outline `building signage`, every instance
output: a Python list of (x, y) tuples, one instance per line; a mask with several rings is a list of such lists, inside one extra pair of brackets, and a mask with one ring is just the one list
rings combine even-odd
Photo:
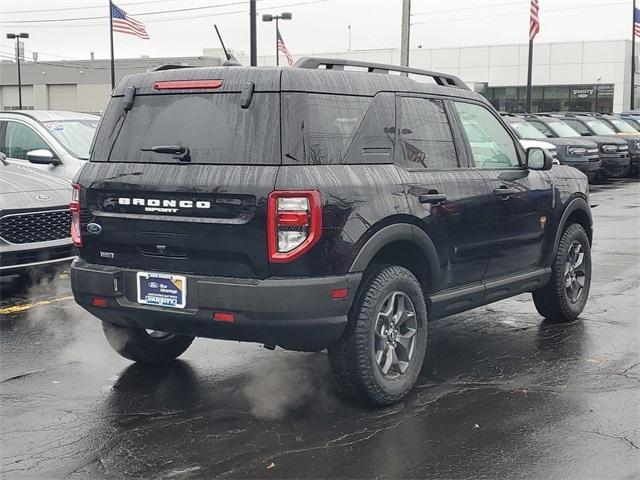
[(594, 94), (595, 90), (594, 88), (572, 88), (571, 92), (572, 96), (574, 96), (582, 99), (591, 97)]
[(598, 95), (600, 97), (606, 97), (613, 96), (614, 88), (615, 87), (611, 84), (606, 84), (602, 85), (598, 85), (597, 87)]

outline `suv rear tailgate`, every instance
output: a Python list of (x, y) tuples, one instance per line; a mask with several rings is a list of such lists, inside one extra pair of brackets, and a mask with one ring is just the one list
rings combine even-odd
[[(278, 167), (195, 165), (168, 165), (89, 163), (82, 171), (80, 182), (83, 188), (82, 207), (82, 223), (83, 245), (81, 256), (92, 263), (155, 271), (238, 277), (263, 278), (269, 276), (266, 231), (266, 197), (273, 189)], [(89, 222), (101, 226), (100, 232), (92, 234), (86, 229)]]
[[(266, 198), (273, 189), (280, 162), (280, 93), (270, 90), (278, 86), (279, 72), (247, 72), (240, 78), (234, 69), (188, 69), (127, 77), (117, 87), (100, 124), (89, 163), (80, 173), (83, 246), (79, 254), (89, 262), (151, 271), (251, 278), (269, 277), (266, 223)], [(216, 79), (216, 86), (203, 88), (175, 88), (185, 76), (188, 80)], [(150, 150), (158, 146), (179, 146), (188, 148), (188, 158)], [(242, 90), (247, 83), (254, 83), (254, 92), (248, 107), (241, 106)], [(129, 87), (136, 87), (131, 108), (127, 110), (125, 97), (120, 94)], [(153, 88), (159, 82), (170, 82), (167, 90)]]

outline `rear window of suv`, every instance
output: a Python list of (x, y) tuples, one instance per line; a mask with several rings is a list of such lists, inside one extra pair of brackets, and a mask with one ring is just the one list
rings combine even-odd
[(280, 163), (280, 109), (278, 93), (260, 93), (256, 91), (248, 108), (244, 109), (240, 106), (240, 93), (165, 94), (137, 95), (131, 109), (122, 120), (124, 113), (122, 97), (113, 97), (104, 114), (90, 160), (101, 161), (151, 163), (177, 163), (172, 154), (157, 153), (143, 150), (156, 146), (168, 146), (179, 145), (189, 148), (191, 163), (268, 165)]

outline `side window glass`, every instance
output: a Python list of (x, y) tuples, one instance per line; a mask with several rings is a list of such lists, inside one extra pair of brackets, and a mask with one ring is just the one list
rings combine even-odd
[(588, 129), (585, 125), (578, 121), (570, 119), (564, 119), (563, 121), (575, 130), (581, 135), (589, 135), (590, 133)]
[(381, 92), (376, 94), (348, 151), (343, 163), (350, 164), (370, 164), (393, 163), (395, 128), (395, 94), (388, 92)]
[(513, 140), (505, 128), (488, 109), (481, 105), (463, 102), (454, 102), (455, 107), (459, 114), (462, 125), (470, 145), (475, 167), (482, 169), (518, 168), (520, 166), (517, 151)]
[(50, 149), (49, 145), (29, 126), (16, 122), (8, 121), (6, 127), (4, 149), (4, 153), (10, 158), (26, 160), (26, 153), (32, 150), (41, 149)]
[(535, 121), (529, 121), (532, 125), (548, 137), (552, 137), (553, 133), (544, 123)]
[(409, 168), (448, 169), (459, 167), (452, 134), (442, 101), (424, 98), (408, 97), (400, 97), (399, 135), (400, 165)]
[(308, 143), (306, 151), (310, 164), (341, 164), (353, 140), (372, 101), (372, 97), (363, 97), (317, 94), (308, 94), (308, 126), (305, 133)]

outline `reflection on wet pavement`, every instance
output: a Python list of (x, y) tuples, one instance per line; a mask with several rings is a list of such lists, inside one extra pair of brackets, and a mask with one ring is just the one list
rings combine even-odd
[(198, 339), (180, 360), (162, 369), (132, 364), (113, 353), (102, 336), (100, 325), (66, 297), (70, 295), (67, 277), (30, 288), (3, 284), (1, 308), (45, 302), (1, 317), (0, 472), (6, 479), (21, 475), (43, 478), (212, 478), (317, 477), (446, 478), (638, 478), (640, 474), (640, 330), (637, 313), (640, 307), (640, 223), (633, 207), (640, 206), (640, 183), (629, 181), (594, 188), (591, 201), (595, 204), (594, 277), (591, 298), (581, 320), (565, 325), (547, 324), (537, 315), (528, 294), (432, 323), (430, 331), (427, 361), (415, 390), (404, 402), (380, 411), (348, 403), (338, 397), (330, 380), (326, 355), (263, 350), (260, 346)]

